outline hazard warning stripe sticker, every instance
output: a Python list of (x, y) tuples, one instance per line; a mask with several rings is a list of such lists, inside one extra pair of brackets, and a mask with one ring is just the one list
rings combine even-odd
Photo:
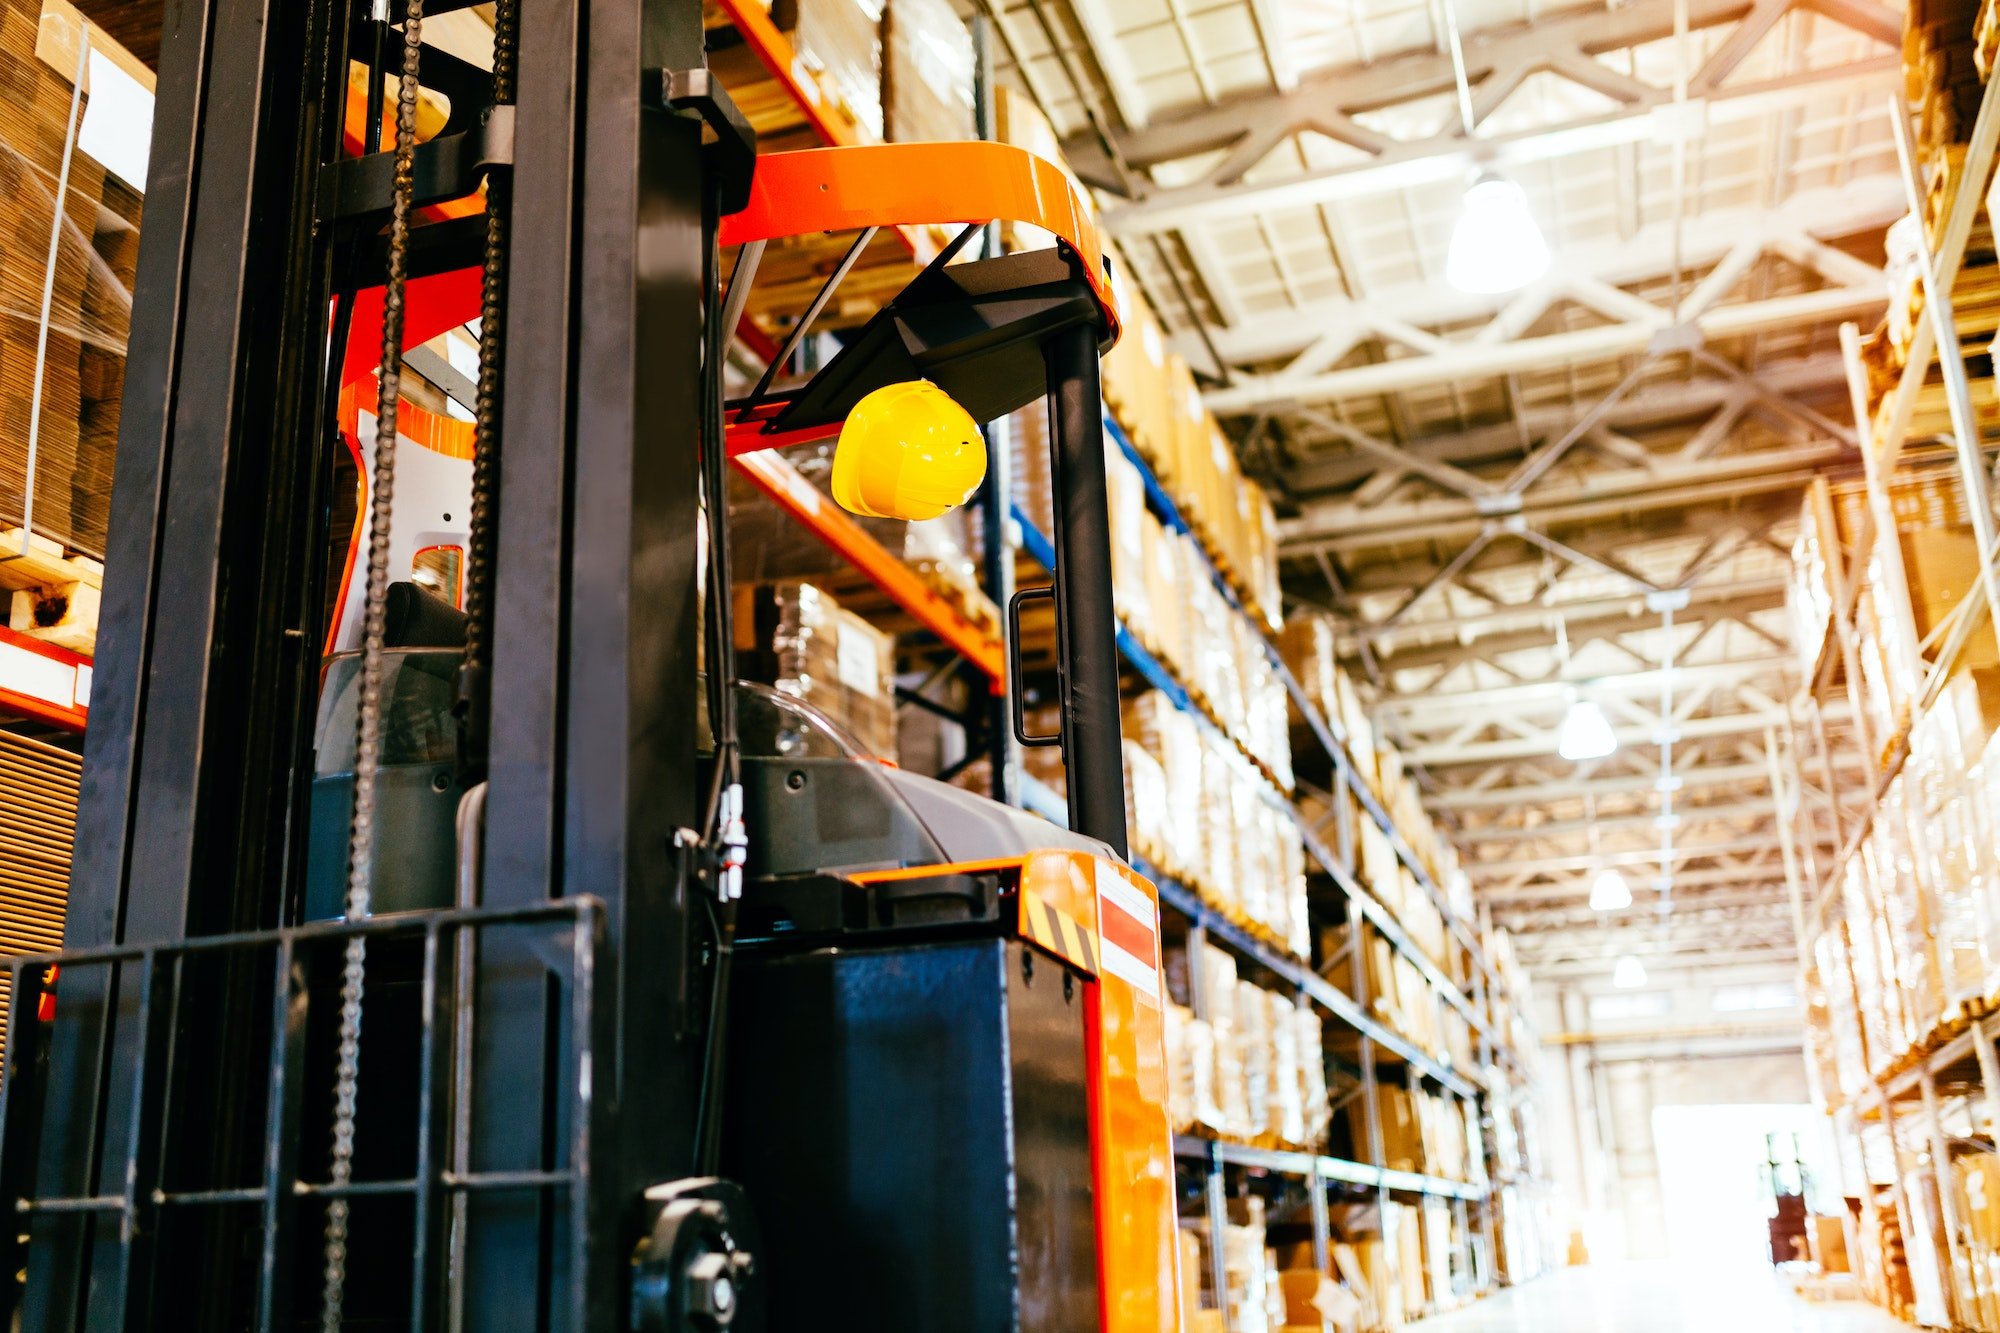
[(1100, 864), (1097, 869), (1098, 917), (1102, 970), (1131, 984), (1139, 994), (1157, 1006), (1159, 1000), (1157, 911), (1146, 895), (1125, 882), (1111, 866)]

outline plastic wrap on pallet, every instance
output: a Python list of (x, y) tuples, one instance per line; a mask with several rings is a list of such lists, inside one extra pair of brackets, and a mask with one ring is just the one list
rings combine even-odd
[(1233, 1333), (1272, 1333), (1269, 1303), (1269, 1267), (1266, 1254), (1266, 1232), (1263, 1200), (1256, 1195), (1230, 1199), (1231, 1222), (1224, 1227), (1223, 1254), (1227, 1285), (1226, 1300), (1227, 1327)]
[(1977, 1308), (1990, 1312), (2000, 1310), (2000, 1155), (1963, 1145), (1956, 1150), (1952, 1163), (1952, 1180), (1956, 1193), (1954, 1213), (1960, 1220), (1971, 1295)]
[(1146, 579), (1146, 524), (1149, 518), (1143, 481), (1135, 467), (1117, 450), (1106, 452), (1106, 491), (1110, 528), (1113, 599), (1120, 621), (1145, 644), (1153, 644), (1159, 640), (1152, 615), (1153, 600)]
[(1101, 384), (1104, 400), (1140, 454), (1164, 484), (1172, 466), (1173, 435), (1171, 422), (1163, 415), (1168, 399), (1168, 352), (1159, 324), (1141, 295), (1127, 283), (1119, 288), (1123, 334), (1103, 359)]
[(894, 639), (841, 607), (835, 599), (810, 583), (775, 583), (737, 587), (735, 613), (739, 668), (746, 679), (759, 680), (818, 707), (843, 726), (872, 754), (895, 755)]
[(971, 32), (947, 0), (886, 0), (882, 31), (882, 103), (885, 137), (892, 142), (930, 142), (964, 140), (977, 137), (975, 117), (975, 59)]
[(1911, 842), (1910, 813), (1904, 798), (1904, 783), (1899, 776), (1886, 791), (1874, 827), (1875, 857), (1891, 953), (1896, 962), (1895, 978), (1906, 1043), (1920, 1042), (1943, 1015), (1943, 1000), (1937, 972), (1930, 887)]
[(1288, 1020), (1292, 1027), (1299, 1066), (1300, 1092), (1304, 1118), (1304, 1146), (1311, 1148), (1323, 1146), (1331, 1114), (1326, 1077), (1323, 1021), (1317, 1009), (1307, 1002), (1291, 1006)]
[(1284, 624), (1276, 640), (1281, 657), (1305, 696), (1322, 718), (1338, 724), (1342, 717), (1341, 672), (1338, 664), (1336, 627), (1331, 617), (1309, 613), (1295, 615)]
[(1123, 712), (1125, 735), (1154, 758), (1164, 774), (1166, 816), (1158, 860), (1160, 869), (1200, 889), (1197, 876), (1204, 873), (1201, 809), (1202, 743), (1196, 723), (1155, 690), (1126, 701)]
[[(32, 480), (35, 533), (64, 549), (100, 559), (104, 550), (142, 205), (141, 194), (78, 147), (70, 152), (68, 188), (58, 211), (54, 192), (69, 135), (75, 37), (60, 72), (36, 53), (42, 7), (9, 0), (0, 6), (0, 86), (7, 87), (8, 123), (0, 132), (0, 197), (7, 201), (7, 220), (0, 228), (0, 301), (10, 313), (0, 324), (0, 535), (21, 527)], [(26, 474), (27, 448), (45, 281), (50, 284), (46, 345), (40, 371), (40, 408), (33, 479)]]
[[(1900, 1025), (1893, 1021), (1892, 985), (1885, 980), (1886, 937), (1879, 931), (1880, 916), (1874, 901), (1868, 847), (1864, 845), (1858, 854), (1849, 859), (1843, 871), (1842, 900), (1846, 918), (1850, 963), (1870, 1073), (1885, 1068), (1892, 1056), (1904, 1048), (1899, 1038)], [(1886, 975), (1893, 976), (1892, 962)]]
[(1865, 1047), (1864, 1026), (1855, 995), (1859, 980), (1859, 966), (1850, 955), (1848, 921), (1844, 915), (1835, 917), (1815, 942), (1816, 972), (1827, 981), (1824, 991), (1833, 1073), (1832, 1089), (1837, 1089), (1843, 1102), (1855, 1102), (1867, 1086), (1869, 1064)]
[(867, 140), (880, 142), (884, 134), (882, 95), (882, 0), (784, 0), (773, 8), (773, 18), (781, 28), (789, 28), (797, 57), (806, 71), (814, 75), (825, 103), (844, 116)]
[(1271, 1119), (1276, 1070), (1270, 1018), (1270, 993), (1251, 981), (1239, 979), (1232, 1000), (1233, 1036), (1236, 1042), (1245, 1085), (1244, 1103), (1247, 1115), (1238, 1132), (1246, 1139), (1258, 1140), (1267, 1130)]
[(1128, 834), (1132, 848), (1149, 863), (1164, 867), (1170, 858), (1167, 848), (1173, 837), (1166, 773), (1160, 762), (1139, 743), (1129, 738), (1122, 742), (1126, 794)]

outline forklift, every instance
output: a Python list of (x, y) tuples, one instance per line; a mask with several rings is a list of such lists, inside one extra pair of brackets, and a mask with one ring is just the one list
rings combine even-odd
[[(490, 72), (423, 42), (423, 20), (468, 0), (191, 0), (168, 10), (112, 512), (106, 591), (64, 951), (14, 960), (0, 1091), (0, 1196), (13, 1213), (0, 1315), (20, 1330), (935, 1330), (1169, 1330), (1181, 1327), (1157, 898), (1127, 852), (1098, 359), (1119, 333), (1115, 284), (1084, 202), (1056, 166), (999, 143), (904, 144), (766, 155), (705, 64), (700, 0), (499, 0)], [(983, 422), (1041, 400), (1050, 412), (1058, 556), (1053, 587), (1015, 596), (1008, 701), (1019, 743), (1059, 745), (1068, 773), (1069, 828), (882, 763), (805, 702), (735, 679), (725, 468), (733, 454), (837, 435), (835, 496), (863, 513), (923, 514), (970, 497)], [(913, 280), (802, 383), (777, 381), (846, 266), (835, 271), (749, 398), (725, 398), (724, 355), (767, 241), (916, 223), (960, 228)], [(460, 325), (477, 328), (479, 362), (468, 467), (427, 471), (410, 461), (400, 381), (407, 352)], [(1040, 596), (1055, 609), (1059, 730), (1026, 731), (1017, 652), (1021, 605)], [(1054, 248), (1000, 256), (968, 247), (997, 218), (1046, 228)], [(464, 557), (445, 583), (412, 577), (444, 524)], [(425, 93), (449, 104), (440, 127), (417, 133)]]

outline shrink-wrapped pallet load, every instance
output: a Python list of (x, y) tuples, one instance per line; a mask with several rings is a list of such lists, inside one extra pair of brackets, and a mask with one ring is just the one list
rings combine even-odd
[(740, 586), (736, 591), (735, 621), (739, 668), (744, 678), (763, 682), (814, 705), (848, 730), (871, 754), (895, 755), (894, 639), (841, 607), (832, 597), (810, 583), (793, 582)]

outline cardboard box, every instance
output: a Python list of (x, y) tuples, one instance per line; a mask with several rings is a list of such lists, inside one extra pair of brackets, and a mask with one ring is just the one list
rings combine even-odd
[[(1979, 594), (1979, 564), (1976, 541), (1968, 529), (1919, 527), (1902, 530), (1900, 539), (1913, 619), (1919, 638), (1929, 637), (1967, 596)], [(1969, 639), (1956, 660), (1955, 670), (1991, 666), (2000, 662), (1990, 618)]]
[(1813, 1216), (1810, 1230), (1812, 1257), (1824, 1273), (1850, 1272), (1845, 1233), (1845, 1221), (1842, 1217)]
[(927, 142), (968, 140), (976, 137), (974, 102), (975, 58), (971, 33), (947, 0), (890, 0), (884, 8), (882, 38), (882, 98), (885, 135), (890, 142)]
[(874, 755), (895, 756), (894, 639), (842, 607), (822, 590), (806, 582), (783, 582), (740, 586), (735, 591), (734, 621), (739, 670), (745, 679), (760, 681), (820, 708)]

